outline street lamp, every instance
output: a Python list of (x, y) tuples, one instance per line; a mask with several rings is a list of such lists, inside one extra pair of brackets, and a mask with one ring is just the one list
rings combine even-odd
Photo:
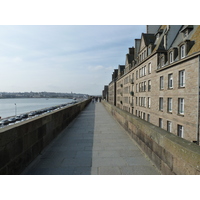
[(17, 114), (17, 104), (15, 102), (15, 117)]

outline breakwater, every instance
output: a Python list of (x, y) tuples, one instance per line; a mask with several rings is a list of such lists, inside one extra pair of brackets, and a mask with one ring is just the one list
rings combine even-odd
[(89, 99), (62, 109), (51, 112), (41, 116), (36, 117), (32, 119), (0, 129), (0, 175), (13, 175), (20, 174), (40, 153), (64, 128), (66, 128), (69, 123), (89, 104), (91, 100)]
[(197, 145), (177, 136), (166, 131), (152, 124), (114, 106), (105, 101), (102, 101), (105, 107), (112, 115), (125, 129), (130, 135), (138, 144), (143, 151), (153, 162), (156, 166), (161, 172), (162, 174), (169, 175), (200, 175), (200, 147)]

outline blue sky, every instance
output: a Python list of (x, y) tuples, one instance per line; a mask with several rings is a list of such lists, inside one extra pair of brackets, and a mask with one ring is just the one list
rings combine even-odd
[(27, 92), (31, 91), (38, 92), (42, 91), (53, 92), (70, 92), (92, 94), (101, 94), (102, 90), (111, 80), (111, 76), (114, 69), (120, 64), (125, 64), (125, 56), (128, 52), (128, 48), (134, 46), (134, 40), (141, 37), (141, 33), (146, 31), (146, 26), (134, 25), (48, 25), (12, 25), (8, 26), (0, 25), (0, 67), (1, 71), (0, 76), (1, 83), (0, 86), (0, 92)]

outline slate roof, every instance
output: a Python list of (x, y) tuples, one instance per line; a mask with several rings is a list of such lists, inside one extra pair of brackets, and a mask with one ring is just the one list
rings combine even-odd
[(148, 34), (142, 33), (143, 39), (144, 37), (145, 46), (148, 46), (150, 44), (154, 43), (154, 42), (156, 38), (155, 34)]
[(129, 64), (131, 64), (134, 59), (134, 55), (132, 54), (126, 54), (126, 58)]

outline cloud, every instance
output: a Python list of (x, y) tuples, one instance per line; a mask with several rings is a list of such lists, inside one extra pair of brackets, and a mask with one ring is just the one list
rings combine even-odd
[(95, 71), (104, 70), (106, 68), (101, 65), (96, 65), (98, 66), (89, 66), (88, 69), (90, 71)]
[(65, 92), (73, 90), (73, 92), (94, 93), (100, 94), (103, 87), (111, 81), (111, 76), (113, 71), (120, 64), (125, 64), (125, 56), (128, 51), (128, 48), (134, 46), (134, 39), (140, 37), (141, 30), (145, 30), (145, 27), (137, 26), (55, 26), (0, 26), (0, 66), (1, 72), (0, 76), (1, 80), (0, 91), (19, 91), (23, 89), (25, 91), (50, 91), (57, 90)]

